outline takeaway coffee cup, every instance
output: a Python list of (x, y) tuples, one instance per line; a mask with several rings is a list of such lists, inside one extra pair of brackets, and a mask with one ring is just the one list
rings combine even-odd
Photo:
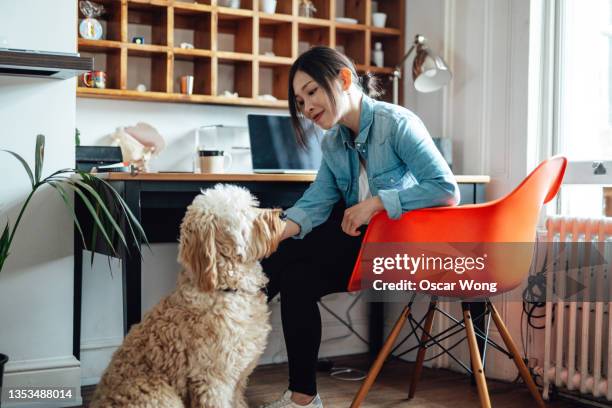
[(230, 168), (232, 163), (232, 158), (230, 154), (225, 152), (221, 150), (199, 150), (199, 155), (200, 173), (221, 173)]

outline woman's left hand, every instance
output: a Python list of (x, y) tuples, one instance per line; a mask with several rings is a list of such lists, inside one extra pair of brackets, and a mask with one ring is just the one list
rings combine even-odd
[(367, 199), (345, 210), (341, 226), (343, 231), (347, 234), (353, 236), (360, 236), (360, 231), (356, 230), (362, 225), (368, 223), (374, 214), (379, 211), (384, 209), (382, 202), (378, 196)]

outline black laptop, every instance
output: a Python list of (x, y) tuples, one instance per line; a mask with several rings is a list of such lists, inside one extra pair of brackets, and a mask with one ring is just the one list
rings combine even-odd
[(248, 123), (253, 169), (254, 173), (309, 174), (316, 173), (320, 165), (322, 157), (320, 143), (324, 132), (310, 121), (304, 120), (303, 125), (306, 131), (307, 146), (304, 148), (297, 143), (290, 116), (284, 115), (272, 115), (248, 114)]

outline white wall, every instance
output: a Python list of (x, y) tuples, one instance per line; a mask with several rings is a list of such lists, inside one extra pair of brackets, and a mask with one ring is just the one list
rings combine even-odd
[[(29, 385), (74, 387), (80, 403), (80, 364), (72, 355), (73, 270), (72, 223), (60, 198), (45, 188), (31, 202), (13, 243), (8, 260), (0, 276), (0, 352), (9, 355), (10, 360), (6, 368), (5, 387)], [(45, 134), (47, 140), (44, 174), (72, 165), (75, 116), (75, 80), (34, 79), (13, 77), (0, 77), (0, 148), (12, 150), (23, 156), (33, 168), (34, 145), (37, 133)], [(53, 51), (74, 52), (76, 47), (74, 32), (76, 9), (73, 0), (21, 0), (0, 2), (0, 37), (11, 47)], [(29, 180), (20, 164), (3, 152), (0, 158), (0, 172), (4, 178), (0, 186), (0, 217), (3, 229), (7, 219), (14, 223), (20, 207), (30, 190)]]

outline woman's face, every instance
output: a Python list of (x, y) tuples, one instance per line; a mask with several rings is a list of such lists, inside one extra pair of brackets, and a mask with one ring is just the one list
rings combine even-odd
[[(297, 71), (294, 77), (293, 86), (298, 110), (302, 112), (306, 118), (310, 119), (320, 127), (324, 129), (328, 129), (334, 126), (341, 117), (332, 107), (331, 102), (324, 89), (310, 76), (302, 71)], [(340, 85), (334, 81), (333, 91), (339, 94), (339, 89)], [(336, 97), (337, 104), (341, 103), (340, 98)]]

